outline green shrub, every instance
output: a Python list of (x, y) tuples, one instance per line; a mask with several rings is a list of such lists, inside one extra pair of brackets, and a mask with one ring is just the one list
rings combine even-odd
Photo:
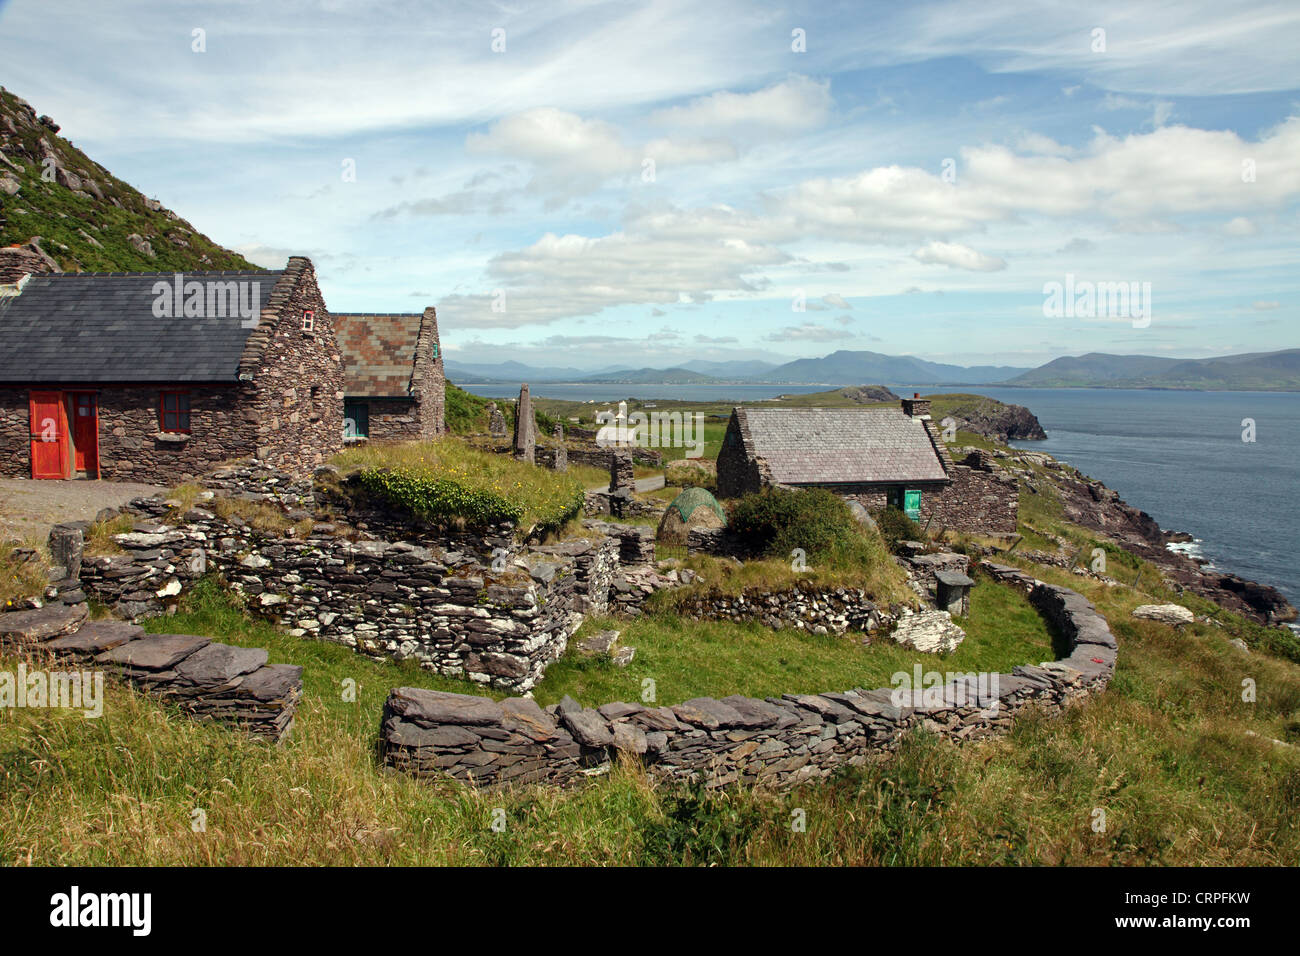
[(780, 557), (788, 556), (797, 547), (810, 556), (825, 557), (854, 549), (863, 539), (862, 531), (845, 502), (828, 490), (819, 488), (792, 490), (777, 488), (766, 488), (759, 492), (742, 497), (732, 507), (728, 525), (744, 543), (758, 553)]
[(900, 509), (889, 507), (873, 515), (880, 533), (890, 550), (896, 551), (901, 541), (922, 541), (926, 538), (923, 529)]

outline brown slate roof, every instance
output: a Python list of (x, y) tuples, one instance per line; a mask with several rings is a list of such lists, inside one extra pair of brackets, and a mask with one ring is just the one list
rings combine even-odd
[(924, 421), (910, 418), (898, 407), (855, 409), (793, 408), (739, 408), (735, 409), (749, 457), (765, 458), (774, 482), (784, 484), (901, 483), (948, 481), (944, 465)]
[(345, 367), (345, 393), (350, 396), (365, 397), (409, 397), (411, 390), (423, 314), (341, 314), (330, 312)]

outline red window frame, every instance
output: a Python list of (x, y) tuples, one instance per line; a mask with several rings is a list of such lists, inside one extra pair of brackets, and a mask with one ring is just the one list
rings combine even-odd
[[(177, 390), (165, 390), (160, 393), (159, 410), (159, 422), (160, 430), (165, 433), (178, 433), (189, 434), (191, 430), (191, 397), (189, 391)], [(168, 408), (168, 398), (174, 399), (173, 408)], [(172, 427), (168, 427), (169, 416), (172, 420)]]

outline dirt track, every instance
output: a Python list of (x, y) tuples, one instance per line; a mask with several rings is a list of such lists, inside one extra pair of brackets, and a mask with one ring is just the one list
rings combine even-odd
[(102, 508), (118, 506), (137, 496), (153, 494), (166, 489), (141, 483), (73, 480), (48, 480), (0, 479), (0, 540), (38, 538), (44, 541), (51, 526), (62, 521), (92, 519)]

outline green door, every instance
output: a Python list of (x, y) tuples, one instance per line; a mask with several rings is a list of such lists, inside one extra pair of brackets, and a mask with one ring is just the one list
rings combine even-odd
[(920, 516), (921, 502), (921, 490), (904, 490), (904, 503), (903, 510), (908, 517), (913, 520), (919, 520)]

